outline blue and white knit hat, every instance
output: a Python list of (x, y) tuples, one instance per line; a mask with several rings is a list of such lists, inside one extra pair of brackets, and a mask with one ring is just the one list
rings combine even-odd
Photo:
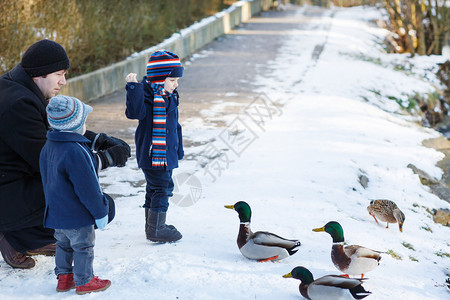
[(182, 77), (184, 68), (182, 66), (179, 57), (175, 54), (166, 50), (158, 50), (152, 54), (147, 64), (147, 81), (158, 84), (162, 84), (167, 77)]
[(49, 100), (49, 103), (46, 108), (48, 121), (52, 129), (59, 131), (69, 131), (78, 133), (83, 135), (83, 126), (86, 120), (87, 116), (94, 109), (90, 106), (85, 104), (79, 100), (73, 97), (61, 95), (57, 95)]

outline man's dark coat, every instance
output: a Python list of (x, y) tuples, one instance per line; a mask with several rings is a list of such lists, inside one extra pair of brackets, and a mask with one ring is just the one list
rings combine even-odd
[(46, 115), (46, 109), (47, 101), (32, 79), (19, 64), (9, 72), (0, 77), (0, 232), (18, 230), (29, 227), (42, 225), (45, 203), (39, 167), (39, 155), (46, 141), (46, 134), (49, 127)]

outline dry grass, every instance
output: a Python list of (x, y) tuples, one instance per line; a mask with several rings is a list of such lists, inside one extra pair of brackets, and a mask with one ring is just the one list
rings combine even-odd
[(20, 60), (21, 56), (28, 46), (37, 41), (44, 38), (55, 40), (64, 46), (71, 60), (70, 77), (76, 76), (106, 66), (123, 59), (135, 52), (141, 51), (158, 43), (180, 29), (184, 28), (201, 19), (225, 8), (234, 1), (216, 0), (154, 0), (150, 1), (140, 0), (129, 1), (111, 0), (61, 0), (57, 1), (37, 0), (13, 0), (9, 1), (0, 1), (0, 69), (1, 75), (14, 67)]

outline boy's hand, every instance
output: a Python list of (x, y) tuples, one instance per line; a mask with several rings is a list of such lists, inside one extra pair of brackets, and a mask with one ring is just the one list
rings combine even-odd
[(95, 219), (95, 223), (99, 229), (102, 229), (106, 227), (108, 219), (108, 215), (106, 215), (106, 216), (100, 219)]
[(137, 78), (137, 74), (135, 73), (131, 73), (127, 75), (126, 78), (126, 82), (138, 82), (136, 76)]

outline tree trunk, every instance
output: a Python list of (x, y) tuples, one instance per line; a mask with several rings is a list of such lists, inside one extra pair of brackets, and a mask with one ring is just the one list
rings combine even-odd
[(426, 54), (425, 33), (423, 21), (423, 15), (422, 6), (419, 2), (419, 0), (414, 0), (415, 18), (414, 18), (416, 23), (417, 33), (417, 53), (420, 55), (424, 55)]
[(415, 54), (416, 34), (416, 30), (413, 24), (412, 19), (413, 13), (412, 9), (412, 5), (410, 1), (405, 1), (404, 6), (403, 21), (406, 33), (405, 34), (406, 43), (407, 47), (406, 51), (411, 53), (412, 58)]

